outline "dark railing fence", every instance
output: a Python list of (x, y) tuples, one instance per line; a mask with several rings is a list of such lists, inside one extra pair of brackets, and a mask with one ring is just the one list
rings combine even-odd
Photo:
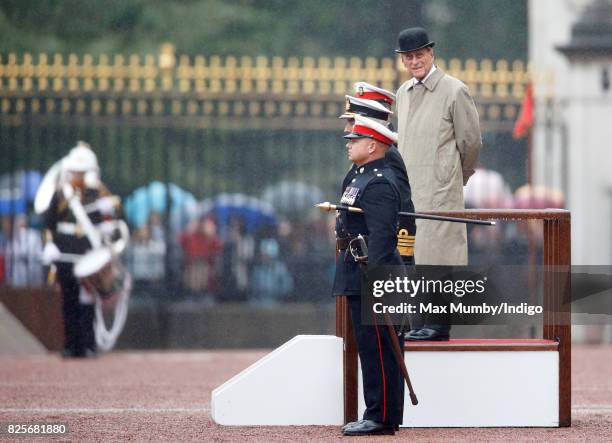
[[(87, 140), (97, 153), (104, 182), (124, 200), (126, 215), (130, 215), (129, 198), (140, 188), (156, 181), (165, 186), (171, 182), (196, 201), (196, 207), (183, 206), (178, 215), (164, 203), (149, 203), (158, 208), (157, 215), (147, 217), (148, 232), (138, 223), (131, 223), (134, 247), (126, 255), (127, 264), (141, 281), (137, 281), (136, 291), (160, 294), (170, 289), (174, 293), (201, 293), (205, 282), (191, 281), (192, 291), (185, 291), (186, 282), (182, 272), (187, 260), (184, 242), (189, 241), (186, 235), (181, 236), (208, 213), (205, 200), (213, 200), (221, 194), (242, 195), (265, 201), (274, 209), (273, 225), (259, 228), (244, 226), (248, 234), (241, 253), (225, 251), (225, 254), (241, 254), (241, 271), (247, 280), (261, 260), (261, 241), (268, 238), (269, 255), (283, 257), (289, 272), (303, 268), (295, 283), (305, 281), (300, 293), (311, 292), (326, 299), (330, 273), (322, 267), (333, 257), (331, 238), (326, 234), (329, 219), (312, 208), (312, 204), (322, 199), (331, 200), (335, 194), (339, 172), (346, 168), (345, 152), (339, 132), (325, 131), (253, 130), (224, 130), (187, 128), (89, 127), (80, 128), (66, 125), (26, 125), (2, 129), (3, 172), (35, 170), (44, 172), (79, 140)], [(197, 270), (204, 272), (211, 265), (219, 279), (230, 272), (237, 257), (232, 258), (219, 251)], [(228, 240), (229, 232), (228, 219), (217, 220), (217, 234), (224, 245)], [(29, 223), (33, 228), (40, 228), (40, 221), (35, 218), (28, 203)], [(165, 243), (165, 249), (149, 242), (153, 233)], [(224, 282), (211, 283), (210, 292), (219, 292)], [(242, 214), (249, 222), (251, 215), (248, 210), (236, 211), (236, 220)], [(319, 277), (311, 280), (304, 274), (316, 269)], [(164, 199), (149, 188), (151, 200)], [(16, 268), (10, 266), (11, 256), (5, 258), (7, 272)], [(293, 249), (279, 248), (282, 242), (295, 245)], [(281, 278), (285, 270), (276, 267), (277, 276), (268, 278)], [(277, 283), (263, 281), (262, 286), (272, 286)], [(7, 221), (5, 228), (9, 238), (11, 230)], [(310, 236), (316, 232), (322, 234), (315, 240)], [(316, 191), (314, 195), (304, 193), (311, 188)], [(14, 178), (12, 187), (17, 190), (18, 184)], [(285, 296), (291, 298), (292, 291), (287, 290)], [(150, 226), (157, 221), (161, 222), (161, 226)], [(160, 287), (158, 279), (167, 280)], [(283, 229), (282, 237), (278, 235), (279, 228)], [(169, 199), (176, 198), (171, 191)], [(315, 285), (321, 279), (321, 288)], [(171, 208), (179, 202), (171, 202)]]
[[(6, 283), (17, 285), (44, 283), (44, 276), (37, 258), (40, 221), (32, 213), (31, 199), (21, 208), (21, 171), (45, 171), (81, 139), (89, 143), (98, 155), (103, 180), (123, 201), (134, 239), (124, 259), (136, 278), (135, 294), (171, 300), (188, 297), (268, 303), (277, 299), (332, 301), (328, 295), (333, 272), (333, 218), (310, 209), (317, 200), (335, 200), (342, 174), (348, 167), (338, 116), (343, 110), (343, 94), (350, 93), (354, 81), (365, 80), (393, 90), (406, 78), (392, 59), (298, 59), (176, 57), (171, 46), (165, 46), (157, 56), (123, 58), (60, 56), (9, 56), (0, 59), (0, 200), (3, 220), (0, 241), (3, 256), (0, 278)], [(466, 82), (476, 97), (486, 140), (507, 140), (529, 75), (520, 61), (513, 64), (451, 60), (448, 64), (440, 59), (437, 64)], [(14, 244), (20, 222), (33, 229), (24, 244)], [(147, 186), (145, 202), (135, 202), (138, 189)], [(497, 157), (485, 154), (484, 161), (495, 161)], [(228, 209), (239, 203), (243, 210)], [(182, 202), (181, 211), (173, 208)]]

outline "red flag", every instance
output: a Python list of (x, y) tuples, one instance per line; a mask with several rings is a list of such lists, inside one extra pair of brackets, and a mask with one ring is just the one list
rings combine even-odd
[(526, 135), (531, 128), (533, 124), (533, 95), (532, 86), (530, 82), (527, 86), (520, 113), (513, 130), (513, 139), (519, 139)]

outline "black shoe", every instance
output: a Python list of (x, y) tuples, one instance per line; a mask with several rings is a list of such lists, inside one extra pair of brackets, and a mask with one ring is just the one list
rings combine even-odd
[(61, 357), (64, 358), (71, 358), (76, 356), (76, 352), (73, 350), (69, 348), (63, 348), (63, 349), (61, 352)]
[(355, 425), (344, 430), (343, 435), (351, 436), (374, 435), (395, 435), (395, 426), (392, 424), (385, 424), (377, 422), (370, 420), (363, 420)]
[(415, 332), (411, 332), (405, 335), (405, 340), (412, 341), (448, 341), (450, 337), (449, 332), (440, 332), (439, 330), (428, 328), (423, 328)]
[(406, 339), (407, 340), (409, 336), (416, 333), (420, 331), (420, 329), (412, 329), (404, 333), (404, 339)]
[[(344, 431), (349, 428), (352, 427), (353, 427), (364, 422), (366, 420), (358, 420), (360, 421), (350, 422), (346, 424), (342, 427), (342, 431)], [(397, 424), (393, 426), (395, 431), (399, 431), (400, 425)]]
[(86, 348), (83, 355), (84, 358), (95, 358), (99, 355), (98, 354), (96, 349), (89, 348)]
[(63, 358), (94, 358), (98, 355), (95, 349), (88, 348), (77, 350), (73, 350), (66, 348), (64, 348), (61, 354)]
[(349, 428), (352, 427), (356, 426), (356, 425), (360, 424), (365, 420), (360, 420), (358, 421), (350, 422), (346, 424), (342, 427), (342, 431), (344, 431)]

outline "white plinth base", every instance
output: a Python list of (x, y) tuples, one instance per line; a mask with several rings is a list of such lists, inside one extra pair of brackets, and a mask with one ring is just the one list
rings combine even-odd
[[(557, 427), (559, 423), (559, 360), (557, 351), (464, 351), (458, 352), (443, 351), (439, 352), (406, 352), (405, 359), (419, 403), (414, 407), (406, 394), (403, 426), (408, 427)], [(362, 392), (361, 377), (359, 373), (359, 418), (365, 409)]]
[[(405, 358), (419, 401), (418, 406), (413, 406), (406, 395), (403, 427), (557, 427), (559, 423), (559, 355), (557, 351), (514, 351), (432, 351), (406, 352)], [(211, 414), (216, 423), (228, 425), (342, 425), (344, 416), (343, 393), (342, 339), (333, 336), (297, 336), (213, 391)], [(365, 409), (359, 373), (359, 418)]]
[(225, 383), (212, 392), (211, 413), (213, 419), (217, 424), (228, 425), (342, 425), (344, 417), (343, 400), (343, 339), (333, 336), (311, 336), (301, 335), (295, 337)]

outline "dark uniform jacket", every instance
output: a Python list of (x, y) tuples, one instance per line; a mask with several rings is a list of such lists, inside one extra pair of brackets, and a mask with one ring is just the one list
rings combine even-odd
[[(401, 204), (401, 212), (416, 212), (412, 201), (411, 188), (405, 164), (397, 147), (393, 145), (388, 150), (385, 157), (386, 166), (390, 168), (393, 172), (395, 177), (395, 181), (400, 194)], [(411, 236), (416, 236), (416, 225), (414, 217), (400, 217), (399, 224), (399, 229), (406, 229)], [(357, 169), (355, 164), (353, 165), (343, 180), (342, 188), (342, 192), (354, 177)]]
[[(385, 158), (385, 163), (388, 168), (392, 170), (399, 193), (401, 202), (401, 212), (414, 212), (414, 205), (412, 202), (412, 193), (410, 189), (410, 183), (404, 162), (396, 146), (391, 146), (387, 151)], [(398, 231), (405, 230), (410, 237), (412, 243), (416, 234), (416, 225), (414, 217), (405, 217), (399, 217), (399, 222)], [(342, 182), (342, 193), (348, 185), (358, 172), (359, 168), (353, 165), (344, 178)], [(407, 252), (401, 252), (404, 264), (410, 265), (414, 264), (414, 260), (411, 247), (410, 251), (409, 255), (403, 255)], [(336, 226), (336, 236), (340, 232), (338, 226)], [(400, 250), (405, 251), (405, 249)]]
[[(78, 224), (68, 204), (68, 202), (63, 196), (62, 190), (55, 193), (47, 210), (43, 216), (45, 228), (49, 229), (52, 233), (53, 241), (62, 253), (77, 254), (83, 254), (92, 248), (86, 234)], [(99, 198), (110, 194), (104, 188), (98, 189), (86, 188), (80, 200), (84, 206), (94, 202)], [(98, 210), (88, 213), (91, 221), (95, 225), (103, 221), (103, 216)], [(75, 228), (75, 232), (70, 232), (71, 227)]]
[[(336, 233), (338, 238), (351, 238), (361, 234), (368, 237), (368, 265), (372, 267), (384, 265), (402, 265), (402, 260), (397, 249), (398, 213), (401, 207), (400, 192), (393, 172), (386, 164), (384, 158), (353, 169), (348, 173), (354, 177), (345, 179), (345, 185), (340, 204), (358, 207), (364, 209), (364, 214), (360, 214), (341, 211), (337, 214)], [(355, 262), (349, 251), (342, 249), (336, 262), (336, 271), (333, 289), (333, 295), (360, 295), (361, 289), (361, 271), (359, 264)]]

